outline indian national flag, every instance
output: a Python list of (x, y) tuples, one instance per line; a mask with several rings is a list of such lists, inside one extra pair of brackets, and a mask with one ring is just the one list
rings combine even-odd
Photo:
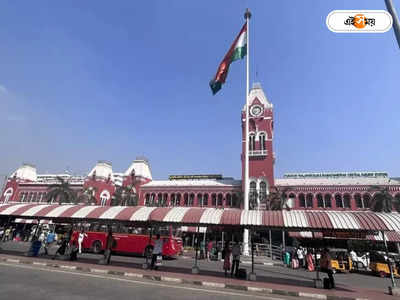
[(236, 60), (242, 59), (247, 53), (247, 23), (245, 23), (242, 28), (240, 32), (236, 38), (219, 66), (216, 74), (214, 78), (210, 82), (210, 86), (212, 91), (214, 95), (220, 90), (226, 79), (228, 74), (229, 67), (232, 62)]

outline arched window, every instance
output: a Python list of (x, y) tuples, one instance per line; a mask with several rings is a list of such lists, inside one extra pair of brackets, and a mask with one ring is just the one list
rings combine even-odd
[(37, 193), (36, 192), (32, 193), (31, 203), (32, 202), (36, 202), (37, 200)]
[[(11, 198), (13, 194), (13, 190), (14, 191), (12, 187), (9, 187), (4, 193), (4, 203), (7, 203)], [(1, 193), (0, 195), (1, 197)]]
[(364, 193), (362, 198), (363, 202), (363, 207), (365, 208), (369, 208), (371, 203), (371, 198), (370, 194), (365, 193), (365, 195)]
[(175, 193), (172, 193), (170, 197), (170, 200), (171, 206), (175, 206), (176, 204), (176, 198)]
[(341, 194), (337, 194), (336, 193), (335, 198), (336, 207), (341, 208), (343, 208), (344, 207), (342, 199), (342, 195)]
[(306, 196), (306, 207), (308, 208), (312, 208), (313, 206), (313, 194), (309, 193)]
[(325, 199), (324, 204), (326, 208), (331, 208), (332, 206), (332, 198), (331, 194), (325, 194), (324, 201)]
[(212, 206), (215, 206), (213, 207), (217, 206), (216, 198), (216, 194), (213, 193), (211, 196), (212, 202)]
[(162, 198), (162, 193), (158, 193), (157, 198), (156, 206), (162, 206), (162, 200), (163, 196)]
[(195, 196), (192, 192), (189, 197), (189, 206), (193, 206), (194, 204), (194, 200)]
[(250, 184), (249, 205), (249, 209), (254, 209), (256, 207), (257, 203), (257, 194), (256, 183), (255, 181), (251, 181)]
[(147, 192), (145, 195), (145, 206), (150, 206), (150, 196)]
[(317, 197), (317, 203), (318, 207), (322, 208), (325, 207), (323, 198), (322, 194), (317, 194), (316, 199)]
[(261, 183), (260, 181), (260, 202), (262, 202), (266, 201), (267, 193), (267, 186), (266, 182), (262, 181)]
[(29, 195), (27, 203), (28, 202), (32, 202), (33, 194), (33, 192), (30, 192)]
[(24, 197), (24, 193), (22, 192), (20, 192), (19, 195), (19, 202), (23, 202)]
[(351, 206), (351, 199), (350, 195), (346, 193), (345, 195), (344, 193), (343, 199), (343, 203), (345, 208), (350, 208)]
[(188, 194), (186, 193), (184, 193), (184, 206), (188, 206), (189, 204), (188, 200), (189, 198)]
[(266, 137), (265, 133), (260, 133), (259, 137), (260, 145), (260, 150), (266, 150)]
[(223, 204), (223, 196), (220, 192), (218, 195), (218, 206), (222, 206)]
[(154, 193), (151, 194), (150, 202), (150, 206), (155, 206), (156, 202), (156, 194)]
[(42, 200), (42, 196), (43, 196), (42, 192), (39, 192), (38, 195), (37, 202), (39, 202), (39, 204)]
[(208, 194), (204, 194), (203, 201), (203, 206), (208, 206)]
[(168, 196), (168, 194), (166, 193), (164, 193), (162, 201), (162, 205), (160, 206), (164, 207), (167, 206)]
[(301, 192), (298, 196), (299, 202), (299, 207), (306, 207), (305, 195), (302, 193)]
[(232, 207), (240, 207), (239, 198), (238, 194), (236, 193), (235, 192), (232, 196)]
[(176, 206), (180, 206), (181, 204), (181, 194), (179, 193), (177, 193), (176, 198)]
[(253, 133), (252, 132), (249, 136), (249, 149), (250, 151), (254, 151), (255, 149), (255, 134)]
[(203, 198), (201, 193), (198, 193), (197, 196), (197, 200), (198, 206), (203, 207)]
[(103, 190), (100, 195), (100, 203), (101, 201), (100, 205), (102, 206), (106, 206), (107, 204), (107, 202), (110, 198), (110, 194), (108, 190)]
[(226, 197), (226, 207), (232, 207), (232, 197), (230, 193), (227, 193), (225, 197)]

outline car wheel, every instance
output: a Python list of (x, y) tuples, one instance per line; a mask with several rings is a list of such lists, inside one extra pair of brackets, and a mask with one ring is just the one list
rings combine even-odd
[(102, 246), (100, 241), (95, 241), (92, 245), (92, 247), (93, 253), (97, 254), (101, 253), (102, 249)]

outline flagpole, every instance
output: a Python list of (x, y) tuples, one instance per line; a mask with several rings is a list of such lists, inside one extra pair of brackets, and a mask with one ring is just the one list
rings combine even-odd
[[(249, 58), (250, 54), (249, 47), (249, 31), (250, 33), (249, 23), (251, 16), (249, 9), (246, 9), (244, 16), (246, 20), (247, 26), (247, 32), (246, 36), (247, 40), (246, 45), (246, 101), (246, 121), (245, 128), (246, 126), (245, 135), (246, 140), (245, 143), (245, 173), (244, 179), (245, 183), (244, 188), (244, 209), (247, 210), (249, 209)], [(249, 254), (249, 233), (248, 229), (244, 229), (243, 240), (243, 255), (248, 256)]]

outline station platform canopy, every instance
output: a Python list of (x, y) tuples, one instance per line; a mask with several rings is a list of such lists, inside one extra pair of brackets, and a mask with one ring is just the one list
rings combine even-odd
[(290, 231), (319, 231), (323, 230), (346, 231), (366, 231), (370, 232), (383, 231), (393, 231), (400, 232), (400, 213), (377, 213), (369, 211), (344, 211), (298, 210), (269, 211), (255, 210), (226, 209), (191, 207), (150, 207), (136, 206), (132, 207), (120, 206), (95, 206), (59, 204), (8, 203), (0, 205), (0, 217), (6, 217), (53, 220), (53, 222), (77, 222), (86, 221), (115, 222), (123, 222), (140, 225), (156, 225), (201, 226), (199, 227), (215, 226), (249, 228), (260, 229), (282, 229)]

